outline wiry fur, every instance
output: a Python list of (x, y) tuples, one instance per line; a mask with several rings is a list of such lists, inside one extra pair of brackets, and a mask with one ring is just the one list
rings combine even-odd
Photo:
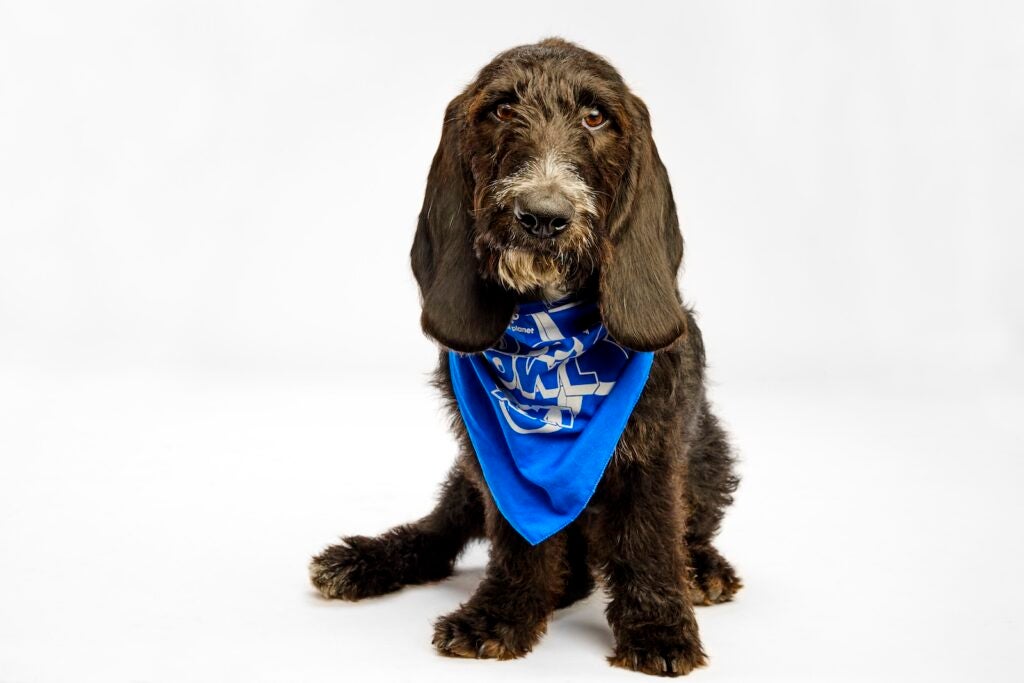
[[(448, 106), (440, 145), (432, 165), (411, 259), (423, 298), (423, 329), (442, 345), (434, 381), (446, 404), (460, 451), (434, 510), (428, 516), (374, 538), (350, 536), (316, 556), (310, 566), (311, 580), (325, 597), (355, 600), (450, 576), (456, 558), (471, 538), (487, 538), (492, 546), (485, 576), (471, 599), (435, 624), (434, 646), (445, 655), (505, 659), (524, 655), (539, 641), (554, 610), (587, 596), (600, 579), (611, 597), (606, 613), (616, 641), (610, 663), (650, 674), (681, 675), (706, 662), (692, 605), (729, 601), (742, 584), (712, 543), (737, 484), (727, 438), (704, 397), (704, 347), (691, 311), (682, 305), (675, 279), (683, 252), (669, 180), (654, 146), (647, 109), (605, 60), (564, 40), (551, 39), (503, 52)], [(459, 412), (449, 374), (447, 348), (472, 353), (492, 346), (506, 328), (516, 301), (543, 296), (553, 290), (597, 296), (604, 324), (614, 340), (630, 348), (656, 351), (649, 379), (591, 502), (572, 525), (535, 547), (518, 535), (496, 509)], [(517, 227), (509, 205), (537, 186), (564, 193), (576, 208), (572, 224), (557, 239), (537, 240)], [(595, 105), (610, 114), (610, 125), (597, 132), (580, 127), (580, 111)], [(518, 116), (510, 126), (486, 117), (501, 98), (516, 102)]]

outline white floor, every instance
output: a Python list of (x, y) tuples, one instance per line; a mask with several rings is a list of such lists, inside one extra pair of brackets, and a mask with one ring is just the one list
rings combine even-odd
[[(467, 598), (480, 576), (487, 551), (480, 545), (468, 552), (453, 580), (358, 604), (322, 601), (306, 582), (306, 559), (340, 533), (372, 533), (425, 512), (452, 457), (452, 444), (422, 377), (386, 378), (373, 384), (337, 378), (236, 377), (137, 371), (83, 373), (19, 365), (0, 367), (0, 682), (198, 681), (539, 680), (643, 680), (604, 663), (611, 644), (600, 595), (555, 616), (544, 639), (527, 658), (514, 662), (458, 661), (435, 656), (430, 646), (431, 622)], [(967, 385), (920, 387), (832, 381), (714, 387), (713, 396), (741, 451), (743, 484), (719, 543), (747, 584), (735, 603), (698, 610), (710, 666), (693, 674), (693, 680), (1024, 681), (1021, 522), (1022, 393), (991, 386), (980, 393)]]

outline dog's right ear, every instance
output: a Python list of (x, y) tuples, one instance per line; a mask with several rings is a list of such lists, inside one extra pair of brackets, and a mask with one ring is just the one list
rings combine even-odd
[(460, 144), (466, 119), (463, 93), (451, 101), (446, 110), (441, 139), (429, 172), (425, 195), (411, 252), (412, 268), (419, 286), (422, 304), (421, 325), (425, 333), (447, 348), (462, 352), (478, 352), (496, 345), (510, 322), (514, 305), (511, 295), (498, 285), (483, 281), (472, 244), (472, 211), (474, 206), (469, 173), (462, 159)]

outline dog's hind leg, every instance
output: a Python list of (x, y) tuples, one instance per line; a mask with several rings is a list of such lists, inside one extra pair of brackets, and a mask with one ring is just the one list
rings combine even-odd
[(343, 537), (339, 544), (330, 546), (313, 558), (309, 566), (310, 580), (324, 597), (354, 601), (395, 591), (406, 585), (441, 580), (451, 575), (455, 561), (469, 540), (482, 536), (484, 532), (484, 512), (479, 493), (465, 477), (460, 467), (455, 465), (443, 485), (438, 503), (432, 512), (417, 522), (398, 526), (377, 537), (353, 536)]
[(733, 470), (734, 461), (727, 438), (717, 419), (705, 402), (701, 412), (698, 437), (691, 445), (688, 458), (686, 486), (686, 499), (688, 511), (685, 540), (689, 552), (688, 573), (689, 595), (694, 604), (707, 605), (729, 601), (742, 586), (740, 579), (731, 565), (711, 543), (717, 533), (726, 508), (731, 504), (739, 481)]
[(730, 601), (742, 586), (742, 582), (729, 562), (710, 543), (702, 546), (689, 546), (689, 572), (688, 591), (691, 601), (696, 605), (711, 605)]

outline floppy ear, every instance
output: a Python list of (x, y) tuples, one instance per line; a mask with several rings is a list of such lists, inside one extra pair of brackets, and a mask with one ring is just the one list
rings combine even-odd
[(611, 249), (602, 265), (599, 284), (602, 319), (612, 338), (627, 348), (646, 351), (667, 347), (686, 333), (687, 325), (676, 283), (676, 276), (682, 256), (683, 244), (668, 176), (653, 141), (647, 108), (637, 97), (629, 95), (633, 111), (633, 142), (631, 156), (609, 224)]
[(460, 94), (447, 107), (440, 143), (429, 172), (424, 200), (411, 252), (412, 268), (420, 289), (422, 305), (421, 325), (425, 333), (447, 348), (463, 352), (477, 352), (495, 345), (510, 322), (514, 304), (510, 294), (498, 285), (486, 282), (481, 277), (472, 244), (472, 195), (459, 148), (459, 140), (464, 118), (462, 107), (464, 97)]

